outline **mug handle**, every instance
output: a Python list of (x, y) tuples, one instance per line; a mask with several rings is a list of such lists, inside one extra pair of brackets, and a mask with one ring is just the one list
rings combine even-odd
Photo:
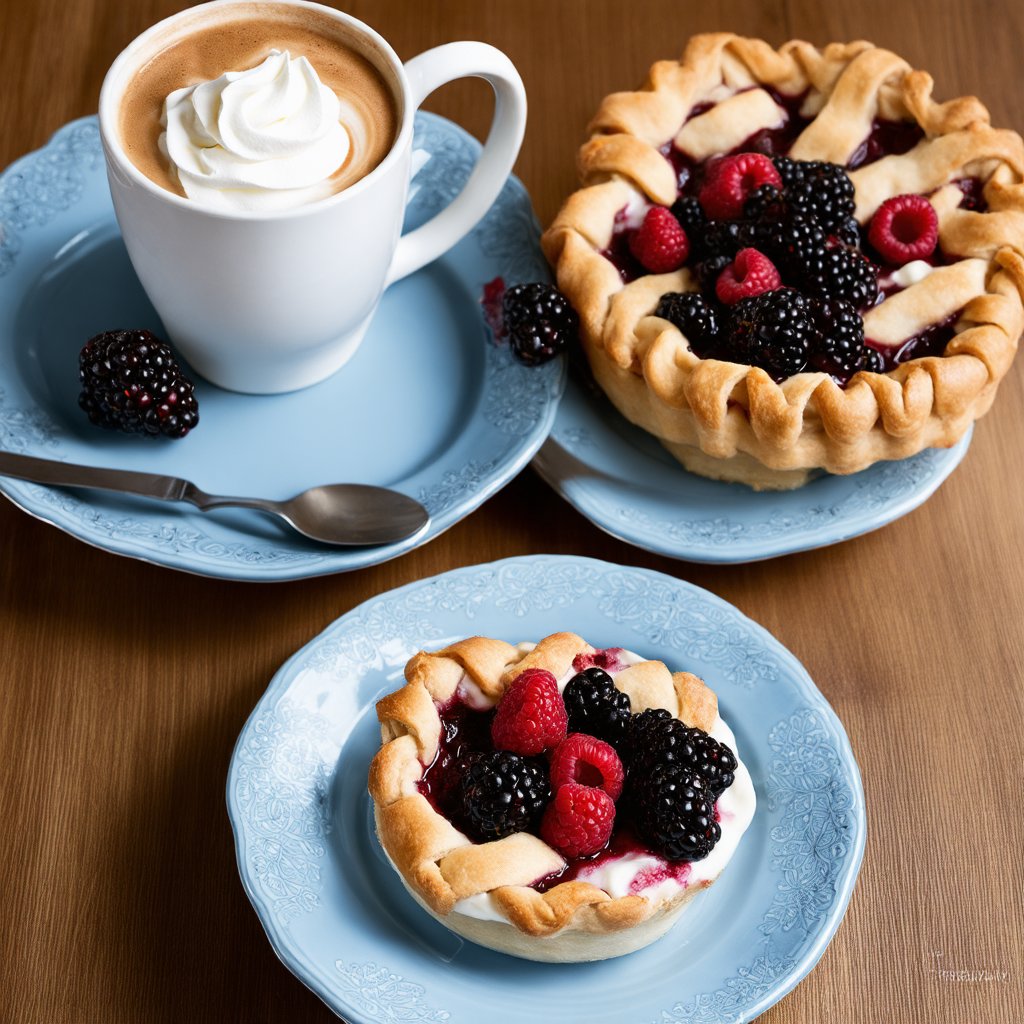
[(520, 75), (508, 57), (493, 46), (480, 42), (460, 41), (439, 46), (414, 57), (404, 65), (414, 107), (418, 108), (431, 93), (443, 84), (462, 77), (480, 77), (490, 83), (495, 93), (495, 112), (486, 143), (464, 188), (447, 207), (424, 224), (400, 238), (388, 273), (387, 285), (406, 277), (444, 253), (464, 237), (486, 214), (503, 188), (520, 149), (526, 125), (526, 94)]

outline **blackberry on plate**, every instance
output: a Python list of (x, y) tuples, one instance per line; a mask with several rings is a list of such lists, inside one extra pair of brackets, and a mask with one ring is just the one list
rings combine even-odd
[(670, 861), (693, 861), (705, 858), (721, 838), (721, 828), (715, 818), (714, 799), (700, 775), (678, 764), (658, 764), (645, 780), (643, 790), (636, 794), (632, 805), (634, 824), (639, 837)]
[(460, 764), (459, 795), (464, 821), (471, 835), (481, 841), (490, 841), (532, 828), (536, 825), (551, 796), (546, 765), (541, 760), (524, 757), (509, 751), (496, 750), (471, 754)]
[(793, 289), (781, 288), (742, 300), (733, 307), (729, 333), (729, 358), (741, 363), (760, 367), (779, 381), (803, 370), (811, 354), (820, 345), (820, 334), (815, 323), (813, 301)]
[(656, 309), (655, 315), (671, 322), (682, 332), (689, 342), (691, 348), (697, 355), (702, 356), (713, 348), (717, 342), (719, 333), (722, 327), (722, 315), (718, 308), (698, 293), (672, 293), (663, 294)]
[(506, 290), (502, 303), (504, 329), (509, 335), (510, 350), (518, 360), (527, 365), (537, 365), (549, 361), (565, 349), (578, 330), (578, 316), (568, 301), (556, 287), (539, 282), (511, 286)]
[(79, 353), (79, 374), (82, 387), (78, 403), (93, 424), (130, 433), (181, 438), (199, 423), (199, 412), (193, 382), (184, 375), (171, 349), (147, 330), (134, 329), (104, 332), (90, 339)]
[(575, 675), (566, 686), (562, 695), (568, 715), (568, 732), (587, 734), (617, 747), (623, 743), (629, 727), (631, 717), (629, 696), (615, 687), (612, 677), (604, 670), (596, 666), (592, 666)]
[(844, 168), (838, 165), (820, 161), (800, 161), (780, 156), (773, 158), (773, 162), (782, 180), (786, 198), (790, 205), (798, 211), (815, 217), (827, 231), (832, 232), (842, 229), (853, 215), (855, 207), (854, 186)]
[(838, 247), (823, 250), (812, 257), (804, 264), (802, 286), (812, 296), (824, 299), (832, 298), (844, 300), (861, 309), (873, 304), (878, 294), (877, 270), (871, 262), (857, 250)]
[(702, 233), (707, 222), (707, 218), (696, 196), (682, 196), (671, 206), (671, 212), (677, 219), (691, 241), (691, 245), (695, 244), (695, 239)]
[(822, 338), (818, 359), (819, 367), (825, 371), (846, 377), (851, 376), (864, 366), (867, 356), (864, 340), (863, 320), (855, 308), (850, 304), (841, 300), (827, 300), (819, 304), (817, 316)]
[(656, 766), (671, 765), (682, 767), (701, 776), (712, 798), (716, 798), (734, 782), (737, 760), (732, 750), (701, 729), (689, 726), (663, 709), (649, 709), (632, 718), (629, 740), (629, 761), (631, 775), (640, 777), (637, 789), (644, 786), (646, 777)]

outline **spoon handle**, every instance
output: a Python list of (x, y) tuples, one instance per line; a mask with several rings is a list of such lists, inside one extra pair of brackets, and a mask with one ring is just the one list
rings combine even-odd
[(189, 480), (143, 472), (91, 467), (0, 451), (0, 474), (41, 484), (64, 486), (76, 486), (124, 492), (169, 501), (191, 501), (197, 489)]

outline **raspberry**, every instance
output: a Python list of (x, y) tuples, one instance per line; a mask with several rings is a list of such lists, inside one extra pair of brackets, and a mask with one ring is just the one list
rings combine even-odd
[(531, 760), (509, 751), (491, 751), (471, 754), (458, 764), (458, 793), (466, 830), (475, 838), (482, 841), (494, 840), (535, 827), (551, 795), (547, 774), (542, 762)]
[(928, 258), (934, 251), (938, 240), (938, 219), (935, 209), (925, 197), (912, 194), (904, 194), (888, 199), (879, 207), (871, 221), (868, 236), (870, 243), (886, 263), (900, 265), (915, 260)]
[(629, 759), (630, 778), (639, 778), (639, 786), (643, 788), (646, 777), (659, 765), (680, 766), (701, 776), (709, 793), (716, 798), (733, 783), (737, 760), (732, 750), (699, 728), (689, 726), (663, 709), (648, 709), (631, 720), (629, 745), (630, 755)]
[(699, 194), (700, 202), (709, 218), (716, 219), (733, 219), (742, 215), (747, 198), (760, 186), (769, 185), (782, 188), (782, 180), (771, 160), (762, 154), (748, 152), (720, 159), (708, 165), (706, 178)]
[[(525, 365), (538, 365), (548, 361), (564, 350), (578, 331), (579, 318), (568, 301), (556, 287), (540, 282), (515, 285), (507, 289), (502, 300), (502, 329), (495, 334), (500, 337), (508, 334), (512, 354)], [(488, 297), (485, 289), (485, 303)]]
[(581, 671), (570, 680), (562, 694), (568, 715), (568, 729), (572, 732), (586, 733), (615, 746), (624, 740), (631, 719), (629, 696), (617, 689), (611, 676), (599, 666), (591, 666)]
[(578, 732), (572, 732), (556, 748), (551, 758), (550, 767), (551, 787), (557, 792), (561, 786), (572, 783), (603, 789), (614, 802), (621, 795), (624, 779), (624, 771), (622, 762), (612, 746), (594, 737)]
[[(670, 861), (691, 861), (703, 859), (709, 854), (721, 837), (721, 830), (714, 813), (714, 799), (701, 776), (677, 764), (659, 764), (650, 772), (636, 792), (633, 805), (634, 823), (641, 838)], [(546, 820), (557, 796), (545, 814)]]
[(596, 853), (606, 846), (611, 835), (615, 818), (615, 804), (604, 790), (571, 782), (559, 787), (544, 813), (540, 827), (540, 837), (565, 857), (585, 857)]
[(88, 341), (79, 355), (79, 375), (83, 387), (79, 395), (79, 405), (93, 424), (129, 433), (182, 438), (199, 423), (198, 403), (194, 395), (194, 384), (182, 371), (171, 349), (147, 330), (118, 330), (99, 334)]
[(743, 299), (780, 288), (782, 281), (776, 266), (763, 254), (754, 248), (745, 248), (738, 252), (733, 262), (722, 271), (715, 285), (715, 291), (719, 300), (726, 305), (733, 305)]
[(496, 748), (526, 755), (537, 755), (561, 742), (567, 734), (567, 713), (554, 676), (544, 669), (526, 669), (508, 686), (498, 705), (491, 727), (491, 736)]
[(676, 270), (685, 262), (690, 250), (690, 244), (685, 232), (668, 208), (656, 206), (648, 210), (641, 225), (630, 238), (630, 250), (646, 270), (652, 273), (666, 273)]
[(729, 337), (730, 356), (734, 361), (763, 368), (778, 381), (802, 371), (810, 355), (820, 344), (820, 335), (814, 320), (814, 302), (793, 289), (784, 288), (742, 300), (733, 307)]
[(692, 351), (702, 358), (716, 346), (722, 326), (722, 318), (717, 307), (712, 305), (699, 293), (665, 293), (660, 300), (654, 315), (667, 320), (676, 326), (686, 338)]

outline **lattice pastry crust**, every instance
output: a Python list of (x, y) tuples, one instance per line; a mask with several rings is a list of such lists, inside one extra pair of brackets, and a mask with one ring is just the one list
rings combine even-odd
[[(641, 91), (612, 94), (602, 102), (578, 156), (582, 188), (571, 195), (543, 237), (544, 251), (557, 272), (558, 283), (580, 314), (582, 343), (598, 382), (625, 417), (654, 434), (683, 462), (702, 457), (704, 473), (769, 486), (798, 486), (815, 467), (843, 474), (934, 446), (951, 447), (987, 409), (1012, 361), (1024, 323), (1024, 143), (1015, 132), (991, 128), (987, 109), (973, 96), (936, 104), (931, 76), (865, 41), (830, 45), (821, 50), (797, 40), (774, 50), (764, 42), (722, 33), (691, 38), (680, 61), (655, 62)], [(731, 150), (770, 121), (775, 104), (759, 84), (788, 96), (806, 95), (801, 114), (814, 117), (789, 152), (796, 159), (821, 159), (845, 165), (871, 132), (874, 118), (917, 121), (925, 139), (905, 154), (886, 156), (849, 173), (856, 190), (856, 218), (864, 225), (886, 198), (908, 192), (928, 194), (939, 216), (941, 249), (962, 258), (880, 303), (865, 315), (865, 335), (883, 342), (903, 340), (961, 310), (945, 355), (911, 359), (885, 374), (859, 372), (844, 390), (823, 372), (803, 372), (777, 384), (760, 368), (695, 356), (678, 328), (652, 315), (662, 293), (695, 289), (688, 269), (623, 283), (614, 265), (600, 254), (611, 242), (617, 214), (652, 204), (671, 205), (677, 197), (675, 172), (659, 149), (671, 140), (696, 160)], [(962, 194), (955, 181), (966, 176), (981, 179), (987, 212), (958, 209)], [(695, 105), (718, 101), (708, 112), (685, 122)]]
[[(480, 637), (462, 640), (435, 653), (417, 653), (405, 667), (406, 685), (376, 703), (383, 744), (370, 766), (368, 787), (375, 806), (376, 825), (383, 848), (413, 897), (446, 926), (480, 943), (533, 959), (559, 961), (598, 959), (638, 949), (663, 934), (696, 892), (711, 885), (711, 880), (695, 883), (671, 897), (653, 901), (638, 894), (616, 898), (591, 883), (576, 880), (557, 884), (542, 894), (530, 884), (564, 867), (563, 857), (534, 834), (518, 833), (492, 842), (474, 843), (434, 809), (417, 785), (438, 752), (442, 726), (438, 709), (451, 700), (465, 677), (495, 704), (508, 684), (528, 667), (546, 668), (558, 679), (571, 672), (574, 656), (595, 651), (581, 637), (570, 633), (555, 633), (527, 652), (502, 641)], [(633, 713), (658, 706), (689, 724), (710, 732), (718, 715), (717, 697), (697, 676), (684, 672), (671, 673), (662, 662), (644, 661), (620, 671), (615, 678), (616, 687), (629, 694)], [(508, 922), (480, 921), (455, 911), (460, 900), (488, 892)]]

